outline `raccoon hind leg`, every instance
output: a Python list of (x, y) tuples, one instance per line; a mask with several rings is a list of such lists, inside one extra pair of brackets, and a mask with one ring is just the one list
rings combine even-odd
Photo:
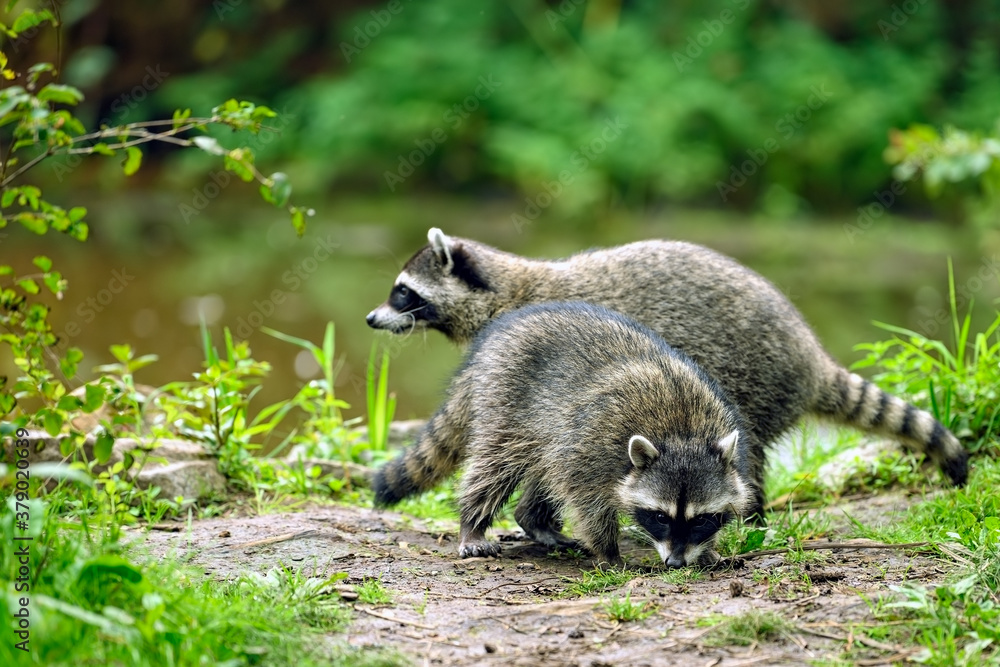
[(562, 533), (563, 524), (557, 507), (552, 503), (546, 490), (536, 481), (529, 481), (523, 485), (522, 494), (514, 513), (515, 519), (528, 538), (553, 549), (561, 550), (586, 548), (578, 541), (570, 538)]
[(501, 550), (499, 544), (488, 540), (485, 535), (487, 529), (492, 525), (494, 517), (502, 508), (516, 488), (519, 480), (514, 468), (499, 461), (493, 461), (486, 457), (470, 457), (463, 480), (459, 499), (460, 515), (460, 539), (459, 554), (460, 558), (497, 556)]

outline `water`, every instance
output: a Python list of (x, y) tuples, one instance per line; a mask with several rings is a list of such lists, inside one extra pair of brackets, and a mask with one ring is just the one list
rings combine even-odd
[[(177, 210), (177, 195), (145, 194), (90, 201), (92, 238), (83, 245), (53, 234), (40, 239), (19, 229), (9, 229), (17, 268), (25, 272), (34, 254), (48, 254), (71, 283), (62, 303), (53, 303), (52, 322), (64, 341), (84, 349), (83, 377), (92, 377), (91, 367), (110, 361), (109, 344), (127, 342), (140, 353), (157, 353), (161, 361), (139, 372), (138, 381), (154, 385), (191, 377), (202, 361), (197, 321), (204, 316), (218, 342), (226, 325), (240, 338), (248, 339), (256, 358), (270, 361), (274, 370), (254, 403), (257, 408), (292, 395), (301, 384), (319, 373), (309, 354), (258, 331), (261, 325), (320, 343), (327, 320), (335, 322), (337, 352), (344, 362), (336, 384), (339, 395), (353, 405), (347, 417), (364, 414), (364, 368), (373, 339), (393, 343), (390, 384), (398, 399), (397, 418), (426, 417), (434, 410), (460, 354), (436, 331), (398, 339), (367, 328), (363, 317), (384, 300), (400, 267), (424, 242), (428, 226), (439, 226), (448, 234), (467, 236), (525, 256), (559, 257), (588, 248), (656, 237), (682, 239), (704, 244), (736, 258), (775, 282), (803, 312), (833, 355), (845, 364), (860, 358), (853, 345), (887, 336), (870, 323), (875, 319), (935, 334), (935, 315), (946, 308), (947, 256), (953, 256), (959, 286), (985, 305), (1000, 294), (995, 276), (977, 286), (976, 275), (1000, 245), (995, 238), (925, 222), (883, 219), (853, 240), (843, 227), (851, 220), (775, 221), (718, 213), (677, 210), (639, 217), (618, 216), (584, 228), (540, 220), (518, 232), (509, 220), (516, 203), (412, 199), (337, 201), (318, 206), (305, 237), (297, 240), (284, 216), (247, 199), (222, 199), (188, 222)], [(0, 362), (6, 375), (14, 374), (7, 359)]]

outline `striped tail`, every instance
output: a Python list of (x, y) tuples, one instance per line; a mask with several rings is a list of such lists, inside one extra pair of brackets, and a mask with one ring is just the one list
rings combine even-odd
[(454, 382), (452, 395), (421, 430), (415, 443), (375, 472), (372, 483), (375, 494), (374, 505), (384, 507), (393, 505), (406, 498), (431, 489), (455, 471), (465, 458), (469, 419), (468, 383), (459, 378)]
[(957, 438), (929, 413), (885, 392), (869, 381), (842, 368), (838, 368), (832, 383), (825, 389), (822, 404), (818, 411), (844, 424), (866, 431), (892, 437), (929, 456), (957, 487), (964, 485), (968, 474), (968, 455)]

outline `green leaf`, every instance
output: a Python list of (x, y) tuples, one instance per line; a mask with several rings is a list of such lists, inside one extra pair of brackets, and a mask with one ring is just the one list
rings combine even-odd
[(103, 465), (110, 459), (114, 442), (114, 438), (106, 431), (102, 431), (95, 442), (94, 449), (94, 455), (97, 462)]
[(102, 587), (116, 585), (120, 581), (126, 581), (136, 585), (144, 580), (141, 569), (119, 556), (107, 554), (97, 557), (86, 563), (80, 572), (79, 579), (80, 584), (88, 583)]
[(126, 158), (123, 164), (123, 171), (126, 176), (131, 176), (139, 169), (142, 159), (142, 152), (137, 146), (130, 146), (126, 148)]
[(63, 417), (59, 412), (48, 410), (44, 412), (43, 426), (47, 433), (52, 436), (58, 435), (61, 431), (64, 421)]
[(47, 272), (51, 270), (52, 264), (51, 260), (45, 256), (36, 256), (33, 260), (33, 264), (39, 268), (43, 271)]
[(40, 101), (72, 105), (76, 105), (83, 99), (83, 95), (81, 91), (74, 87), (62, 84), (50, 83), (45, 86), (38, 92), (37, 97)]
[(21, 287), (25, 292), (32, 294), (38, 294), (40, 290), (39, 286), (34, 280), (30, 279), (22, 279), (17, 281), (17, 285)]
[(0, 392), (0, 416), (5, 416), (13, 410), (17, 403), (13, 395), (5, 392)]
[(303, 209), (296, 207), (292, 207), (291, 212), (291, 221), (297, 235), (300, 239), (304, 234), (306, 227)]
[(59, 399), (57, 406), (57, 410), (66, 411), (71, 411), (76, 410), (83, 406), (83, 402), (75, 396), (69, 395), (65, 395)]
[(19, 194), (20, 189), (15, 186), (4, 191), (2, 197), (0, 200), (0, 207), (7, 208), (13, 204)]
[(103, 142), (98, 143), (93, 145), (91, 149), (94, 153), (107, 156), (114, 156), (116, 153), (116, 151), (110, 148), (107, 143)]
[(103, 405), (106, 394), (104, 387), (97, 384), (87, 384), (85, 387), (85, 398), (83, 402), (83, 408), (84, 412), (91, 413)]
[(748, 533), (740, 550), (741, 553), (747, 553), (758, 549), (763, 545), (767, 531), (760, 529), (755, 529)]
[(192, 113), (190, 107), (182, 110), (180, 109), (175, 110), (173, 114), (173, 128), (176, 129), (182, 125), (184, 121), (191, 117)]
[(21, 33), (37, 26), (46, 21), (50, 21), (52, 25), (56, 25), (56, 21), (54, 16), (50, 10), (42, 10), (37, 12), (30, 10), (24, 10), (15, 20), (10, 30), (16, 33)]
[(127, 363), (132, 356), (132, 352), (131, 347), (127, 344), (119, 344), (115, 345), (111, 345), (109, 349), (116, 360), (123, 364)]

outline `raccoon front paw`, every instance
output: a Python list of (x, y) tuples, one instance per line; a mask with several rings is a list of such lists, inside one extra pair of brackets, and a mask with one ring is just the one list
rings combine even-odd
[(492, 557), (499, 556), (501, 549), (500, 544), (484, 540), (482, 541), (462, 542), (459, 548), (459, 558), (486, 557)]
[(702, 568), (711, 568), (717, 565), (721, 560), (720, 554), (713, 550), (705, 550), (698, 558), (697, 565)]

